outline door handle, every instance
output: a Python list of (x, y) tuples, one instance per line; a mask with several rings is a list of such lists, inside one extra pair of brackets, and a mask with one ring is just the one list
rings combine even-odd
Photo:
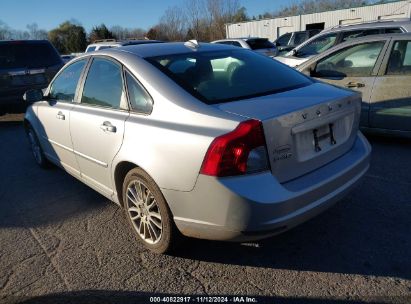
[(107, 121), (105, 121), (100, 127), (103, 131), (108, 132), (110, 132), (115, 133), (116, 131), (116, 127), (111, 124), (111, 122)]
[(351, 88), (356, 88), (365, 87), (365, 84), (364, 83), (356, 82), (348, 82), (346, 85), (346, 87)]
[(60, 110), (56, 116), (56, 118), (61, 120), (65, 120), (65, 116)]

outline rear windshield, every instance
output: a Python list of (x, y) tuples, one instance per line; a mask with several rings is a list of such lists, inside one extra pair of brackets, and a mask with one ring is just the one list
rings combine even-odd
[(184, 54), (169, 55), (147, 58), (147, 60), (166, 74), (187, 91), (197, 98), (208, 104), (213, 104), (267, 95), (294, 89), (311, 84), (311, 80), (302, 74), (268, 57), (257, 54), (249, 50), (239, 49), (237, 50), (214, 51), (208, 52), (192, 52)]
[(13, 43), (8, 43), (6, 44), (0, 43), (0, 68), (44, 68), (55, 65), (61, 64), (61, 59), (57, 52), (50, 44), (44, 43), (39, 43), (37, 44), (33, 43), (15, 42)]
[(269, 39), (249, 39), (248, 38), (247, 43), (250, 47), (252, 50), (263, 49), (271, 48), (275, 48), (274, 44), (269, 41), (267, 40)]

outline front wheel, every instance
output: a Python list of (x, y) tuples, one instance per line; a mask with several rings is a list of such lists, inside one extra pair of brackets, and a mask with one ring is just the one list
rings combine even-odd
[(172, 219), (172, 215), (162, 194), (159, 188), (146, 172), (139, 168), (135, 168), (126, 175), (123, 185), (123, 198), (125, 213), (138, 239), (150, 250), (157, 253), (164, 253), (174, 248), (179, 237), (179, 233)]

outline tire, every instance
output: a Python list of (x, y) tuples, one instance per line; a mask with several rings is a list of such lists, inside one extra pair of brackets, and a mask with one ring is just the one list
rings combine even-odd
[(139, 240), (150, 250), (160, 254), (172, 251), (178, 245), (181, 236), (173, 221), (171, 212), (159, 188), (148, 174), (140, 168), (135, 168), (128, 172), (123, 183), (123, 204), (126, 216), (131, 226), (133, 231)]
[(42, 168), (48, 168), (50, 164), (46, 157), (45, 156), (37, 136), (34, 130), (30, 125), (27, 130), (27, 134), (29, 141), (32, 154), (38, 166)]

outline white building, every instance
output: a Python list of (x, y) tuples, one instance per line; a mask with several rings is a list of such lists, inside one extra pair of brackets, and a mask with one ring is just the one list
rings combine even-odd
[(339, 10), (294, 16), (245, 22), (226, 25), (227, 38), (254, 37), (263, 37), (268, 38), (272, 41), (284, 34), (288, 32), (292, 32), (309, 29), (322, 29), (338, 25), (357, 23), (379, 20), (405, 18), (411, 18), (411, 0), (399, 1), (382, 4), (365, 6)]

